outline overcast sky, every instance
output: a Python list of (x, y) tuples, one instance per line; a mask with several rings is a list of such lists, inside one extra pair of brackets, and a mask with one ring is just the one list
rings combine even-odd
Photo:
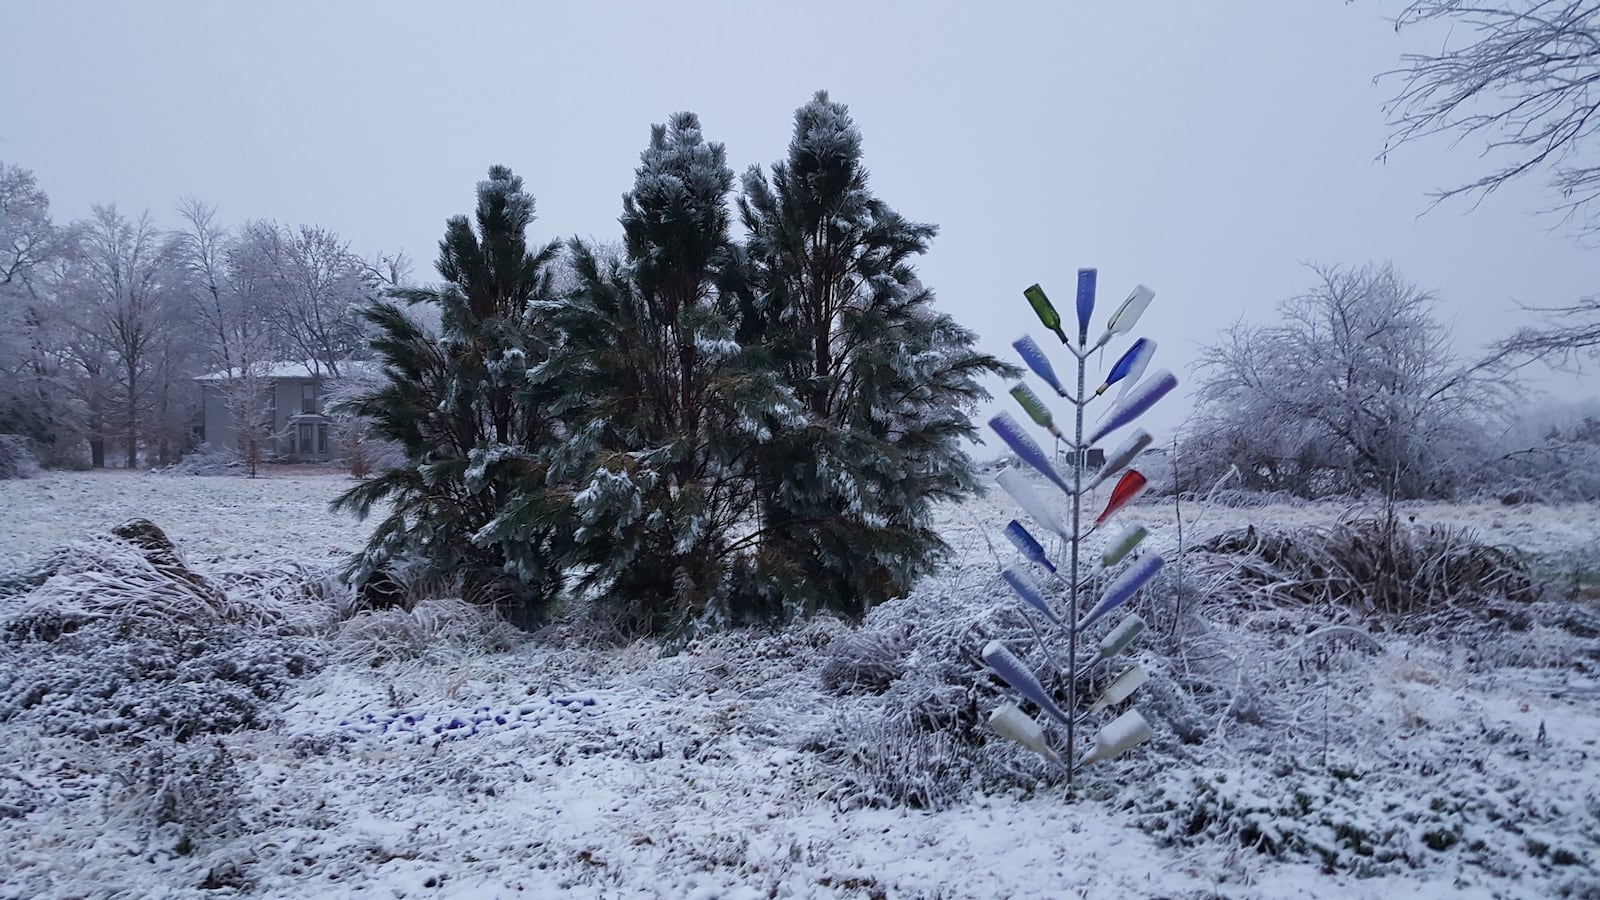
[[(1140, 332), (1160, 342), (1156, 363), (1184, 376), (1198, 344), (1238, 317), (1265, 320), (1276, 302), (1310, 284), (1303, 262), (1391, 261), (1415, 282), (1436, 291), (1463, 347), (1481, 345), (1520, 321), (1515, 303), (1563, 304), (1599, 289), (1600, 259), (1531, 213), (1550, 200), (1535, 181), (1501, 192), (1473, 209), (1461, 203), (1426, 212), (1428, 190), (1479, 174), (1474, 145), (1408, 146), (1377, 162), (1387, 135), (1381, 105), (1396, 86), (1372, 80), (1426, 37), (1392, 31), (1393, 2), (1359, 1), (953, 3), (949, 2), (664, 3), (176, 2), (142, 3), (0, 0), (0, 159), (35, 171), (59, 222), (82, 217), (98, 202), (172, 221), (176, 199), (190, 194), (217, 205), (225, 222), (261, 217), (332, 227), (363, 253), (404, 248), (428, 279), (445, 217), (471, 208), (475, 183), (491, 163), (506, 163), (525, 178), (540, 207), (533, 237), (618, 237), (617, 214), (652, 124), (681, 109), (699, 113), (709, 139), (724, 142), (736, 171), (783, 157), (796, 108), (822, 87), (848, 106), (861, 129), (876, 194), (909, 217), (942, 227), (920, 270), (946, 310), (980, 334), (987, 349), (1011, 360), (1010, 339), (1037, 326), (1019, 292), (1039, 280), (1066, 309), (1078, 266), (1099, 267), (1102, 314), (1140, 281), (1158, 291)], [(1183, 400), (1168, 399), (1159, 421), (1175, 422)]]

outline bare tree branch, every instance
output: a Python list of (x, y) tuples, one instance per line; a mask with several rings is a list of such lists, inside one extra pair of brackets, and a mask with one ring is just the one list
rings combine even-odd
[[(1479, 200), (1511, 181), (1542, 171), (1561, 201), (1546, 209), (1587, 243), (1600, 243), (1600, 162), (1592, 152), (1600, 118), (1600, 0), (1512, 0), (1499, 4), (1451, 0), (1413, 0), (1395, 19), (1396, 31), (1438, 23), (1452, 26), (1442, 46), (1435, 52), (1404, 55), (1401, 67), (1378, 75), (1378, 80), (1399, 80), (1401, 87), (1385, 106), (1392, 128), (1389, 148), (1440, 135), (1454, 135), (1453, 143), (1481, 139), (1480, 156), (1493, 166), (1477, 180), (1433, 192), (1434, 205), (1452, 198), (1476, 196)], [(1538, 360), (1559, 368), (1577, 368), (1585, 357), (1600, 354), (1600, 301), (1592, 295), (1568, 306), (1523, 308), (1542, 315), (1542, 324), (1523, 327), (1495, 346), (1495, 354), (1483, 365), (1515, 368)]]
[(1600, 125), (1600, 0), (1514, 0), (1501, 6), (1454, 0), (1414, 0), (1394, 20), (1396, 31), (1438, 23), (1451, 25), (1446, 41), (1436, 52), (1404, 54), (1401, 67), (1379, 74), (1377, 81), (1399, 81), (1400, 89), (1384, 106), (1392, 132), (1384, 153), (1406, 143), (1439, 136), (1453, 136), (1456, 145), (1471, 138), (1481, 140), (1480, 157), (1492, 161), (1493, 169), (1473, 181), (1433, 192), (1434, 204), (1456, 197), (1485, 196), (1509, 182), (1536, 172), (1548, 171), (1548, 183), (1562, 199), (1549, 210), (1586, 238), (1600, 237), (1600, 164), (1584, 151)]

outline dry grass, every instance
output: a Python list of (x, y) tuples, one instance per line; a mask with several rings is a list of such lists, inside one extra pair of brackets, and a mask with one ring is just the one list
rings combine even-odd
[(0, 632), (48, 639), (93, 621), (111, 619), (128, 623), (213, 625), (226, 622), (265, 626), (277, 624), (285, 612), (279, 605), (231, 597), (204, 578), (187, 569), (178, 558), (149, 550), (114, 535), (96, 535), (78, 541), (61, 557), (62, 565), (37, 587), (0, 610)]
[(1363, 614), (1408, 615), (1477, 605), (1489, 600), (1531, 601), (1538, 598), (1541, 588), (1518, 551), (1482, 544), (1469, 529), (1438, 525), (1418, 525), (1391, 516), (1342, 520), (1331, 525), (1276, 532), (1248, 528), (1219, 535), (1196, 549), (1228, 558), (1232, 582), (1244, 589), (1238, 592), (1244, 601), (1281, 605), (1342, 608)]
[(489, 610), (452, 598), (423, 601), (409, 610), (395, 608), (359, 612), (341, 625), (331, 642), (331, 658), (338, 663), (361, 663), (377, 666), (391, 660), (417, 659), (433, 655), (476, 655), (509, 650), (526, 640), (526, 636)]

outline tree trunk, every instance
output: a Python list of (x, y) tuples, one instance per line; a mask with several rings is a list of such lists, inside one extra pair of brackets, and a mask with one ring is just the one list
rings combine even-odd
[(128, 392), (126, 416), (127, 450), (127, 469), (138, 469), (137, 398), (137, 380), (133, 367), (129, 365)]

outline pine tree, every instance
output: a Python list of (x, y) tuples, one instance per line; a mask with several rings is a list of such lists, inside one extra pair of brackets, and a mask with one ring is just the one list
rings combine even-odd
[(375, 302), (364, 313), (378, 333), (372, 345), (386, 380), (381, 389), (349, 403), (347, 411), (371, 419), (375, 435), (401, 445), (407, 461), (351, 489), (334, 501), (334, 508), (353, 510), (363, 518), (381, 502), (394, 504), (350, 574), (359, 583), (399, 566), (418, 565), (426, 576), (461, 579), (463, 596), (471, 601), (499, 606), (514, 622), (531, 623), (556, 594), (560, 585), (559, 544), (565, 531), (566, 498), (544, 488), (554, 449), (563, 437), (546, 396), (529, 386), (528, 371), (548, 358), (553, 333), (534, 312), (550, 290), (550, 265), (559, 245), (529, 248), (525, 231), (534, 219), (534, 200), (511, 170), (497, 165), (477, 187), (476, 232), (465, 215), (449, 219), (436, 267), (444, 282), (440, 287), (397, 290), (392, 295), (410, 304), (437, 304), (440, 314), (440, 334), (431, 334), (394, 302)]
[(969, 410), (987, 394), (978, 380), (986, 374), (1012, 374), (1016, 370), (974, 349), (975, 336), (933, 308), (933, 293), (918, 282), (910, 260), (925, 251), (937, 228), (907, 220), (869, 192), (859, 130), (844, 107), (821, 92), (797, 111), (787, 161), (773, 165), (770, 180), (755, 166), (743, 178), (740, 213), (749, 234), (740, 337), (759, 345), (795, 391), (808, 416), (803, 426), (780, 425), (756, 462), (761, 548), (749, 590), (751, 601), (802, 613), (825, 607), (860, 616), (872, 602), (903, 593), (948, 550), (931, 525), (934, 502), (963, 496), (976, 487), (974, 471), (960, 441), (976, 436)]
[(335, 503), (365, 515), (380, 502), (394, 503), (353, 572), (359, 580), (415, 560), (436, 577), (460, 573), (466, 596), (510, 604), (528, 619), (571, 577), (643, 631), (677, 630), (711, 621), (759, 621), (830, 608), (861, 615), (871, 602), (904, 592), (946, 549), (931, 527), (933, 503), (962, 496), (976, 484), (961, 442), (976, 435), (967, 413), (986, 394), (978, 379), (1014, 370), (973, 348), (974, 336), (935, 310), (909, 261), (925, 250), (936, 229), (904, 219), (867, 191), (860, 135), (844, 107), (821, 95), (798, 112), (789, 157), (768, 179), (756, 168), (746, 175), (739, 207), (750, 238), (743, 247), (730, 241), (728, 197), (735, 181), (721, 144), (706, 142), (696, 116), (682, 112), (654, 128), (622, 210), (623, 249), (610, 253), (574, 240), (568, 246), (572, 287), (555, 296), (549, 271), (557, 247), (529, 250), (524, 235), (534, 208), (519, 179), (498, 166), (480, 186), (476, 233), (464, 216), (450, 220), (438, 265), (442, 288), (396, 292), (401, 300), (439, 305), (442, 331), (432, 335), (392, 302), (368, 309), (387, 383), (351, 407), (406, 452), (407, 462), (346, 493)]
[(735, 181), (722, 144), (705, 142), (698, 117), (685, 111), (654, 127), (621, 216), (626, 256), (608, 258), (576, 240), (569, 246), (579, 285), (572, 297), (550, 307), (551, 319), (561, 330), (563, 346), (536, 377), (558, 391), (573, 439), (562, 452), (573, 466), (574, 511), (579, 523), (571, 561), (585, 569), (584, 585), (604, 597), (635, 627), (650, 630), (679, 629), (708, 612), (721, 612), (742, 550), (735, 534), (747, 521), (752, 485), (748, 470), (751, 448), (767, 435), (766, 419), (796, 416), (794, 400), (763, 367), (752, 366), (733, 334), (738, 312), (731, 295), (720, 287), (730, 260), (728, 195)]

